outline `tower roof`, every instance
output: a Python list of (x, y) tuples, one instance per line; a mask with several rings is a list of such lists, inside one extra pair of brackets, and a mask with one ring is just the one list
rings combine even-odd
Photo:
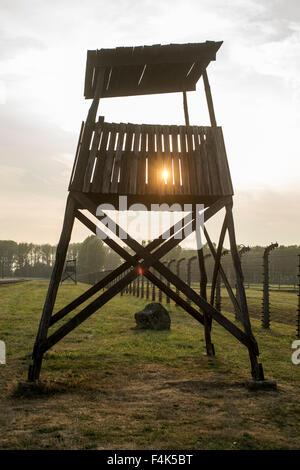
[(120, 47), (112, 49), (88, 50), (87, 55), (84, 94), (85, 98), (89, 99), (94, 97), (97, 79), (99, 72), (104, 74), (104, 85), (101, 97), (112, 97), (164, 93), (187, 91), (192, 91), (196, 89), (196, 84), (203, 72), (212, 60), (216, 60), (216, 54), (222, 42), (207, 41), (203, 43), (174, 44), (133, 47)]

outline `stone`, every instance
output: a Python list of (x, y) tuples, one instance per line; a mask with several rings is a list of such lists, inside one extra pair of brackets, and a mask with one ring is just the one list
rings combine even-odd
[(144, 329), (161, 330), (170, 329), (171, 320), (168, 312), (161, 304), (156, 302), (153, 302), (147, 305), (146, 305), (144, 309), (140, 311), (135, 313), (136, 327), (138, 329)]

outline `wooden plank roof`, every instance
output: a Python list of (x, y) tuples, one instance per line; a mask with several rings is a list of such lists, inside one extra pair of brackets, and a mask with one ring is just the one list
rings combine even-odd
[(87, 55), (84, 93), (85, 99), (93, 98), (96, 84), (99, 73), (104, 74), (104, 84), (102, 97), (109, 97), (126, 96), (187, 91), (192, 91), (196, 89), (196, 84), (203, 72), (212, 60), (216, 60), (216, 54), (222, 42), (207, 41), (203, 43), (174, 44), (133, 47), (120, 47), (112, 49), (88, 50)]

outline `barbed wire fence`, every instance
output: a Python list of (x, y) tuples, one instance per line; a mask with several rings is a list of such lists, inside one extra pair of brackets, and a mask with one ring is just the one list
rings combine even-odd
[(263, 287), (262, 310), (262, 327), (266, 329), (270, 329), (270, 294), (269, 289), (270, 289), (269, 266), (269, 260), (270, 252), (276, 248), (278, 248), (278, 243), (271, 243), (271, 244), (265, 248), (263, 256)]
[[(240, 245), (240, 254), (249, 309), (251, 317), (261, 320), (261, 326), (268, 330), (272, 322), (294, 325), (296, 338), (300, 338), (300, 255), (283, 249), (270, 249), (267, 256), (267, 266), (264, 255), (266, 251), (272, 244), (264, 249), (260, 247), (247, 247)], [(165, 265), (175, 273), (178, 269), (182, 280), (199, 293), (200, 274), (195, 251), (191, 250), (192, 255), (163, 261)], [(147, 279), (141, 272), (140, 275), (121, 292), (121, 297), (125, 294), (134, 296), (142, 300), (170, 304), (170, 298)], [(219, 275), (216, 287), (215, 306), (219, 311), (223, 310), (225, 314), (230, 312), (235, 315), (225, 287)], [(234, 271), (231, 260), (231, 256), (222, 257), (222, 265), (232, 289), (236, 288), (235, 283)], [(94, 284), (101, 278), (109, 274), (112, 270), (107, 270), (100, 273), (91, 273), (78, 277), (79, 281)], [(208, 292), (210, 288), (213, 269), (213, 257), (206, 257), (208, 281)], [(128, 270), (114, 281), (115, 282), (127, 274)], [(295, 303), (293, 299), (290, 294), (295, 294)], [(230, 253), (229, 250), (224, 250), (224, 254)], [(167, 283), (169, 288), (171, 284)]]
[(300, 338), (300, 254), (298, 254), (298, 290), (297, 294), (298, 298), (297, 315), (297, 338)]

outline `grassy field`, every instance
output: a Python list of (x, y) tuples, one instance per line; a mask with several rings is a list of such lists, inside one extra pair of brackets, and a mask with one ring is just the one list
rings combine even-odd
[[(293, 334), (296, 334), (296, 324), (297, 322), (296, 317), (298, 297), (297, 296), (297, 292), (282, 292), (279, 290), (270, 290), (270, 310), (271, 326), (273, 322), (284, 323), (293, 326)], [(248, 289), (246, 289), (249, 308), (252, 318), (261, 319), (262, 305), (262, 285), (258, 285), (256, 286), (252, 286)], [(232, 311), (232, 306), (226, 290), (222, 288), (223, 306), (225, 311)]]
[[(296, 294), (280, 293), (272, 295), (272, 308), (277, 321), (272, 321), (270, 331), (262, 330), (259, 323), (261, 296), (250, 288), (249, 299), (253, 328), (259, 344), (266, 377), (278, 381), (278, 391), (249, 391), (243, 383), (250, 378), (248, 357), (246, 349), (215, 323), (212, 334), (217, 358), (206, 358), (203, 331), (199, 324), (171, 302), (170, 310), (172, 324), (170, 331), (135, 331), (134, 313), (145, 306), (145, 301), (127, 296), (115, 298), (46, 354), (41, 375), (46, 387), (33, 393), (19, 392), (18, 381), (26, 379), (31, 350), (34, 340), (47, 287), (47, 282), (37, 281), (0, 287), (0, 339), (5, 341), (7, 349), (7, 365), (0, 365), (0, 449), (298, 449), (300, 445), (300, 367), (291, 363), (291, 344), (295, 337)], [(59, 290), (57, 309), (88, 288), (85, 284), (73, 285), (64, 284)], [(225, 314), (233, 320), (232, 309), (225, 297), (223, 304)], [(295, 320), (279, 324), (288, 315)]]

